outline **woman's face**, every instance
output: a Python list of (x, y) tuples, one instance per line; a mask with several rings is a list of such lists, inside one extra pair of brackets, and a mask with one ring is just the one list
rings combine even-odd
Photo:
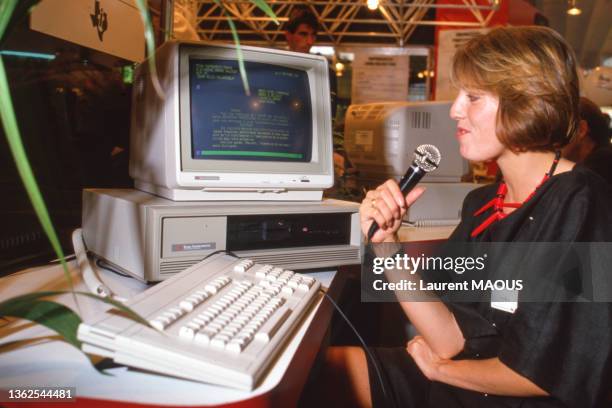
[(450, 116), (458, 122), (456, 136), (459, 142), (461, 155), (466, 159), (472, 161), (484, 161), (497, 159), (506, 149), (496, 136), (496, 119), (499, 103), (498, 98), (491, 93), (480, 91), (461, 89), (450, 110)]

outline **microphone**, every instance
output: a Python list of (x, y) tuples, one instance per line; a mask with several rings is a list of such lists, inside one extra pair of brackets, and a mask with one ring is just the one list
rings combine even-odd
[[(407, 170), (405, 174), (398, 183), (401, 191), (404, 196), (413, 189), (426, 173), (428, 173), (438, 168), (441, 159), (441, 155), (437, 147), (427, 144), (419, 145), (415, 150), (415, 154), (414, 159), (411, 165)], [(379, 228), (379, 226), (374, 220), (367, 235), (369, 241)]]

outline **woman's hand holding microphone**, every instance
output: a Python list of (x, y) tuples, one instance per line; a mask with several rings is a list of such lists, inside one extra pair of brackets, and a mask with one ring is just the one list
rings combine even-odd
[(379, 227), (369, 241), (374, 243), (385, 242), (399, 242), (398, 233), (402, 220), (407, 210), (423, 193), (425, 189), (421, 187), (416, 187), (409, 192), (406, 196), (403, 195), (398, 184), (395, 180), (390, 179), (373, 190), (368, 191), (360, 207), (360, 215), (361, 227), (363, 234), (367, 236), (373, 222), (377, 223)]

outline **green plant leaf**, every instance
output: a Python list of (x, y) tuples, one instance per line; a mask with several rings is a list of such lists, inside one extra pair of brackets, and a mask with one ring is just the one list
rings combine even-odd
[(72, 289), (72, 281), (60, 242), (53, 226), (48, 212), (24, 149), (15, 115), (5, 70), (2, 58), (0, 56), (0, 116), (6, 137), (19, 174), (38, 218), (54, 250), (61, 262), (67, 280)]
[[(51, 221), (49, 214), (32, 171), (29, 161), (26, 156), (15, 115), (6, 74), (2, 58), (0, 55), (0, 116), (5, 134), (17, 169), (36, 214), (56, 254), (60, 260), (67, 280), (72, 289), (72, 281), (59, 240)], [(15, 0), (0, 0), (0, 41), (2, 41), (7, 31), (7, 27), (22, 14), (28, 12), (39, 0), (27, 0), (19, 2)]]
[(145, 325), (151, 327), (148, 321), (120, 302), (110, 298), (105, 298), (88, 292), (74, 291), (43, 291), (39, 292), (33, 292), (11, 298), (5, 301), (0, 302), (0, 316), (10, 316), (10, 314), (5, 311), (5, 307), (9, 307), (10, 304), (19, 303), (27, 304), (30, 302), (37, 302), (44, 298), (66, 294), (73, 294), (88, 297), (111, 305), (127, 315), (128, 317), (137, 322)]
[(41, 0), (0, 0), (0, 45), (2, 45), (7, 33), (8, 33), (15, 24), (27, 16), (31, 8)]
[(143, 22), (146, 46), (147, 50), (147, 59), (152, 83), (156, 92), (161, 99), (165, 99), (165, 94), (158, 78), (155, 60), (155, 47), (154, 32), (149, 13), (147, 0), (137, 0), (136, 3), (140, 12), (141, 18)]
[(0, 0), (0, 40), (4, 39), (4, 35), (13, 15), (15, 8), (17, 5), (17, 0)]
[(250, 89), (247, 76), (246, 71), (244, 64), (244, 59), (236, 27), (233, 21), (227, 12), (221, 0), (214, 0), (215, 3), (220, 7), (228, 22), (236, 48), (237, 59), (238, 59), (239, 70), (243, 84), (246, 96), (250, 96)]
[(265, 0), (249, 0), (272, 19), (278, 25), (280, 24), (275, 13)]
[(47, 327), (62, 336), (64, 340), (80, 350), (81, 346), (81, 342), (77, 339), (77, 329), (82, 320), (76, 313), (69, 308), (59, 303), (47, 300), (31, 299), (25, 299), (21, 297), (16, 297), (0, 303), (0, 315), (20, 318), (32, 321)]
[[(82, 344), (77, 337), (78, 328), (82, 321), (78, 314), (65, 305), (52, 300), (44, 299), (48, 297), (67, 294), (86, 296), (109, 304), (126, 314), (128, 318), (151, 327), (149, 322), (121, 303), (109, 298), (103, 298), (88, 292), (60, 291), (45, 291), (43, 292), (34, 292), (14, 297), (4, 301), (0, 302), (0, 316), (12, 317), (24, 319), (31, 321), (44, 326), (54, 331), (61, 336), (63, 340), (77, 348), (82, 352), (81, 348)], [(92, 362), (93, 367), (102, 374), (109, 375), (101, 370)]]
[(129, 318), (135, 321), (144, 325), (152, 328), (151, 324), (146, 319), (139, 315), (131, 309), (124, 304), (111, 298), (107, 297), (104, 298), (89, 292), (82, 292), (79, 291), (75, 292), (78, 295), (85, 296), (96, 299), (96, 300), (100, 300), (114, 307), (125, 314)]

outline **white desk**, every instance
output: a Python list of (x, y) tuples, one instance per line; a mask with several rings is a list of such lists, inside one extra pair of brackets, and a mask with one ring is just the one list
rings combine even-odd
[[(287, 344), (263, 382), (252, 392), (241, 391), (120, 367), (107, 370), (113, 376), (106, 376), (97, 372), (83, 354), (67, 343), (59, 340), (51, 330), (26, 321), (0, 322), (0, 390), (20, 387), (76, 387), (77, 404), (90, 405), (104, 405), (110, 402), (121, 404), (142, 404), (200, 406), (231, 404), (254, 406), (295, 406), (326, 331), (333, 311), (329, 302), (320, 299)], [(2, 299), (33, 291), (65, 289), (66, 283), (61, 266), (57, 265), (52, 267), (34, 268), (0, 279), (0, 295)], [(121, 277), (101, 269), (102, 280), (119, 295), (128, 298), (145, 289), (145, 285), (133, 279)], [(79, 297), (80, 314), (84, 318), (97, 315), (106, 308), (106, 304), (84, 297)], [(312, 273), (326, 287), (330, 288), (330, 295), (339, 290), (335, 271)], [(71, 271), (76, 290), (86, 290), (74, 262), (70, 262)], [(76, 310), (71, 295), (61, 295), (58, 300)], [(8, 343), (32, 339), (30, 344), (21, 343), (14, 347)]]

